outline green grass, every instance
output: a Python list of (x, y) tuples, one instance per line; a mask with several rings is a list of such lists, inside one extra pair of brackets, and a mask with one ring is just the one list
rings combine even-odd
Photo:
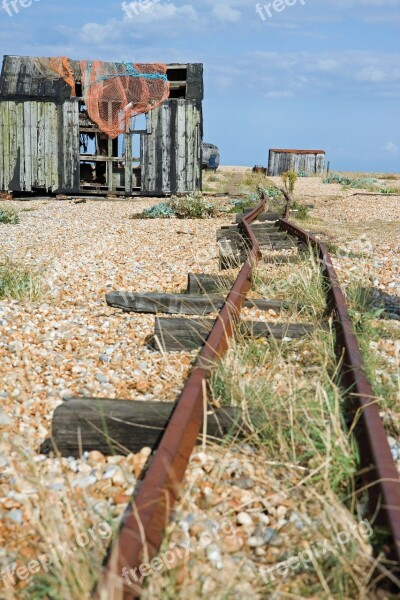
[(397, 368), (395, 364), (389, 364), (385, 356), (377, 351), (377, 347), (382, 340), (389, 339), (397, 339), (398, 331), (394, 324), (379, 320), (384, 310), (377, 304), (373, 291), (373, 287), (370, 282), (363, 280), (355, 280), (346, 287), (346, 295), (350, 308), (350, 312), (359, 344), (363, 355), (365, 371), (373, 389), (380, 407), (387, 412), (386, 424), (391, 434), (400, 437), (400, 421), (398, 401), (400, 391), (399, 386)]
[(40, 298), (44, 290), (44, 285), (43, 270), (29, 267), (20, 262), (6, 259), (2, 263), (0, 260), (0, 299), (8, 298), (20, 301), (35, 301)]
[(6, 205), (1, 205), (0, 208), (0, 223), (14, 225), (20, 223), (20, 219), (18, 211), (11, 207)]
[(326, 306), (325, 285), (319, 262), (310, 247), (299, 262), (285, 266), (267, 265), (260, 264), (253, 270), (252, 289), (263, 298), (271, 298), (291, 301), (296, 309), (296, 316), (306, 315), (308, 319), (319, 320), (324, 313)]

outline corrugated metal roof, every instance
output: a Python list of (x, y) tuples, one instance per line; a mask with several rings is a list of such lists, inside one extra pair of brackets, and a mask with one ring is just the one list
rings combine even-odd
[(271, 149), (270, 152), (280, 153), (301, 154), (313, 154), (311, 155), (320, 154), (325, 154), (325, 150), (306, 150), (286, 149)]
[(37, 59), (30, 57), (5, 56), (3, 62), (2, 71), (0, 81), (0, 99), (14, 100), (23, 99), (34, 99), (39, 97), (43, 100), (57, 101), (62, 102), (69, 98), (71, 94), (71, 89), (62, 78), (57, 78), (56, 73), (53, 78), (46, 78), (37, 67)]

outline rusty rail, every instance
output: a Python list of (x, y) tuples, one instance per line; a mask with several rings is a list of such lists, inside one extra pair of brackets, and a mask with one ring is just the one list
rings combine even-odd
[(325, 245), (307, 232), (284, 219), (279, 219), (279, 227), (302, 242), (315, 248), (322, 266), (324, 275), (329, 286), (328, 290), (329, 310), (333, 313), (336, 336), (337, 353), (341, 359), (342, 383), (348, 392), (350, 413), (354, 420), (354, 430), (359, 444), (361, 475), (365, 489), (368, 493), (370, 514), (375, 516), (377, 525), (385, 524), (390, 530), (393, 542), (392, 559), (400, 566), (400, 478), (391, 453), (387, 437), (371, 385), (365, 373), (363, 360), (354, 329), (346, 305), (345, 299), (328, 251)]
[[(106, 565), (93, 596), (97, 600), (132, 600), (140, 595), (141, 583), (138, 569), (157, 555), (162, 542), (164, 533), (191, 455), (203, 423), (204, 390), (209, 368), (213, 361), (224, 354), (251, 284), (250, 278), (253, 265), (259, 260), (261, 253), (256, 239), (249, 225), (264, 210), (265, 198), (259, 205), (244, 217), (239, 225), (249, 240), (250, 253), (221, 310), (181, 394), (171, 418), (137, 492), (126, 510), (117, 540), (110, 550)], [(135, 576), (123, 578), (123, 573)]]

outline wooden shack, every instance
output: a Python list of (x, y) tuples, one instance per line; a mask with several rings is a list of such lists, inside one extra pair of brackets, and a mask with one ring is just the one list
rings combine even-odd
[(325, 169), (325, 151), (321, 150), (303, 150), (281, 149), (271, 149), (269, 152), (268, 175), (273, 176), (277, 176), (284, 172), (289, 171), (302, 172), (310, 174), (322, 174)]
[(166, 76), (169, 83), (169, 97), (161, 104), (145, 114), (133, 119), (126, 132), (115, 139), (110, 138), (89, 118), (82, 92), (80, 62), (70, 60), (70, 66), (76, 79), (76, 95), (72, 97), (71, 90), (63, 78), (46, 78), (37, 66), (39, 60), (30, 57), (4, 56), (0, 81), (0, 191), (37, 193), (142, 195), (161, 196), (200, 190), (202, 185), (202, 168), (201, 149), (203, 130), (202, 111), (203, 89), (203, 66), (199, 64), (167, 64)]

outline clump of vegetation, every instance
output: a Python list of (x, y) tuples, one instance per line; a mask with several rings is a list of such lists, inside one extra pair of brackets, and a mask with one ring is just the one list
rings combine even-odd
[(387, 193), (388, 194), (393, 193), (397, 193), (400, 191), (397, 189), (387, 187), (381, 188), (382, 183), (377, 178), (373, 177), (354, 177), (344, 176), (339, 173), (333, 173), (324, 179), (324, 183), (328, 184), (332, 183), (336, 183), (341, 185), (345, 188), (349, 188), (364, 189), (368, 190), (372, 192)]
[(281, 178), (284, 186), (285, 191), (289, 194), (293, 194), (294, 192), (295, 185), (298, 177), (297, 173), (293, 171), (286, 171), (281, 174)]
[(311, 175), (311, 174), (304, 171), (300, 171), (297, 173), (298, 177), (304, 178), (306, 177), (310, 177)]
[(172, 197), (168, 203), (174, 212), (177, 218), (184, 218), (201, 219), (215, 216), (216, 210), (214, 206), (209, 201), (205, 200), (200, 192), (195, 192), (197, 193), (189, 194), (183, 197)]
[(26, 300), (31, 301), (35, 301), (42, 295), (44, 286), (43, 271), (38, 269), (34, 269), (19, 262), (7, 258), (4, 262), (0, 262), (0, 299), (11, 298), (20, 301)]
[(157, 204), (147, 210), (146, 208), (140, 216), (139, 214), (139, 218), (171, 218), (175, 216), (175, 212), (169, 204), (165, 202)]
[(265, 188), (262, 188), (262, 192), (264, 192), (270, 199), (275, 200), (282, 200), (283, 196), (282, 192), (276, 186), (272, 185), (269, 186)]
[[(345, 290), (347, 301), (350, 306), (349, 310), (364, 360), (364, 365), (368, 378), (379, 401), (379, 405), (387, 410), (395, 409), (398, 413), (398, 375), (395, 365), (388, 364), (387, 359), (377, 351), (377, 347), (385, 337), (396, 336), (394, 332), (390, 333), (390, 328), (385, 322), (379, 323), (378, 319), (384, 314), (384, 306), (380, 302), (379, 296), (374, 288), (373, 282), (361, 277), (353, 280), (348, 284)], [(400, 425), (397, 420), (388, 426), (396, 436), (400, 436)]]
[(181, 219), (205, 219), (216, 215), (216, 207), (206, 200), (205, 200), (200, 192), (196, 192), (182, 197), (173, 196), (170, 200), (157, 204), (150, 208), (144, 210), (141, 214), (132, 216), (132, 218), (171, 218), (175, 217)]
[(232, 208), (227, 211), (230, 213), (240, 213), (249, 208), (255, 207), (259, 201), (260, 197), (259, 193), (252, 193), (245, 198), (237, 200), (231, 200)]
[(302, 220), (307, 220), (309, 217), (309, 210), (305, 205), (301, 204), (300, 204), (296, 201), (294, 201), (291, 206), (291, 209), (297, 211), (296, 216), (297, 219)]
[(389, 188), (383, 188), (379, 189), (379, 192), (383, 194), (399, 194), (400, 190), (399, 188), (393, 188), (387, 187)]
[(20, 219), (18, 211), (17, 211), (13, 208), (9, 206), (0, 206), (0, 223), (7, 224), (16, 224), (20, 223)]
[(252, 290), (262, 297), (283, 300), (290, 299), (296, 311), (307, 316), (307, 321), (311, 318), (319, 320), (324, 315), (326, 308), (325, 285), (319, 261), (310, 246), (304, 256), (306, 260), (302, 260), (298, 264), (294, 265), (272, 267), (259, 264), (254, 270), (252, 281)]
[(265, 174), (261, 172), (248, 172), (241, 182), (241, 185), (254, 189), (261, 188), (268, 184), (268, 180)]

